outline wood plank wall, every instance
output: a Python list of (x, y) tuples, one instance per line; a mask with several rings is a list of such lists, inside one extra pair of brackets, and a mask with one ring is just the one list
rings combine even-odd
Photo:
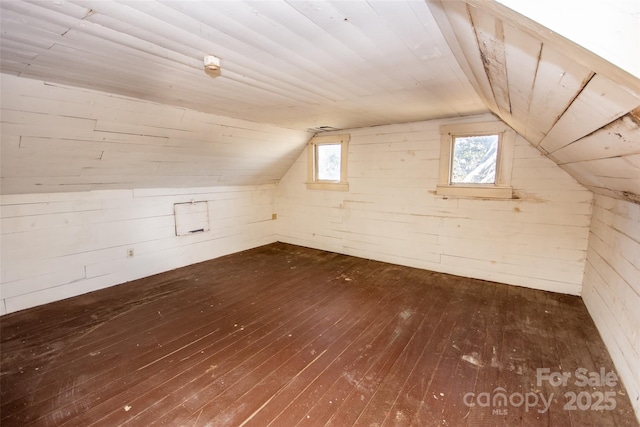
[[(257, 186), (247, 186), (174, 189), (106, 190), (97, 191), (22, 195), (4, 195), (0, 197), (1, 260), (0, 307), (2, 314), (73, 296), (276, 241), (274, 222), (272, 218), (275, 190), (274, 183)], [(174, 203), (208, 201), (211, 231), (185, 236), (175, 237)], [(134, 252), (133, 257), (128, 256), (131, 248)]]
[(280, 241), (410, 266), (534, 288), (580, 295), (589, 233), (592, 194), (522, 138), (517, 138), (512, 182), (517, 200), (486, 200), (437, 197), (435, 193), (438, 177), (440, 136), (439, 126), (446, 123), (497, 120), (493, 115), (365, 128), (340, 132), (350, 134), (348, 169), (349, 192), (314, 191), (305, 188), (306, 155), (301, 155), (279, 184), (276, 200), (278, 237)]
[(594, 203), (583, 289), (583, 299), (610, 353), (619, 374), (626, 388), (638, 419), (640, 420), (640, 312), (638, 308), (640, 304), (640, 205), (601, 195), (595, 194)]
[(428, 4), (464, 72), (489, 109), (517, 131), (582, 184), (594, 192), (624, 199), (640, 198), (640, 174), (638, 141), (640, 141), (640, 80), (590, 52), (510, 10), (497, 2), (470, 0), (463, 2), (429, 0)]
[[(0, 81), (2, 90), (1, 111), (2, 178), (1, 215), (1, 312), (11, 312), (275, 241), (272, 217), (275, 184), (302, 150), (310, 137), (309, 133), (235, 119), (88, 90), (57, 85), (3, 74)], [(173, 203), (208, 200), (212, 230), (203, 234), (175, 237)], [(134, 249), (134, 257), (127, 258), (128, 249)]]
[(178, 188), (267, 184), (277, 182), (297, 157), (311, 137), (311, 133), (241, 120), (94, 91), (52, 84), (3, 74), (0, 80), (2, 90), (1, 101), (2, 194), (20, 194), (136, 188)]

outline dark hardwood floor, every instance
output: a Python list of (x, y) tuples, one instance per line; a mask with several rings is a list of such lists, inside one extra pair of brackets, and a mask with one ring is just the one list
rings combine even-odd
[[(629, 401), (619, 380), (598, 386), (595, 373), (616, 371), (580, 298), (555, 294), (398, 266), (278, 243), (165, 273), (92, 293), (1, 317), (1, 426), (150, 426), (393, 426), (638, 426)], [(580, 373), (586, 374), (593, 384), (582, 385)], [(569, 376), (565, 384), (552, 382), (563, 374)]]

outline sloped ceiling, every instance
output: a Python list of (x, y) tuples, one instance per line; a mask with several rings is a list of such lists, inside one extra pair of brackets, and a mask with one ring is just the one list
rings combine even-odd
[(592, 191), (640, 203), (640, 80), (599, 57), (503, 6), (495, 2), (472, 0), (465, 2), (429, 0), (429, 5), (450, 46), (469, 80), (490, 110), (522, 135), (531, 143)]
[[(633, 200), (640, 192), (639, 80), (569, 41), (493, 1), (360, 1), (338, 2), (310, 1), (271, 2), (247, 1), (33, 1), (11, 0), (0, 2), (1, 38), (0, 72), (8, 74), (115, 94), (296, 131), (286, 135), (279, 149), (290, 154), (302, 148), (301, 136), (320, 127), (351, 128), (473, 114), (491, 110), (591, 190)], [(245, 179), (228, 183), (257, 183), (273, 180), (287, 168), (272, 169), (268, 164), (277, 163), (271, 156), (263, 162), (254, 157), (250, 166), (236, 158), (226, 162), (233, 169), (248, 168)], [(215, 148), (215, 136), (201, 142), (191, 141), (192, 156), (223, 157)], [(202, 71), (202, 57), (211, 54), (222, 59), (222, 75), (214, 80)], [(9, 118), (17, 115), (11, 102), (0, 101)], [(159, 173), (144, 186), (165, 185)], [(6, 185), (2, 192), (16, 192)], [(274, 143), (273, 138), (266, 138), (264, 144)], [(124, 187), (140, 184), (131, 180)]]
[[(301, 130), (318, 127), (351, 128), (486, 112), (486, 108), (459, 67), (424, 1), (375, 2), (359, 1), (337, 2), (311, 1), (123, 1), (83, 0), (29, 1), (1, 1), (2, 47), (0, 70), (5, 73), (103, 91), (250, 121)], [(214, 80), (203, 72), (204, 55), (215, 55), (221, 59), (222, 75)]]

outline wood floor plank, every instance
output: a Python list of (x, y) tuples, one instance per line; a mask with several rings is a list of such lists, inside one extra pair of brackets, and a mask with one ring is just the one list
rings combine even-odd
[[(3, 426), (206, 426), (410, 426), (639, 426), (622, 384), (586, 387), (575, 384), (575, 369), (584, 368), (587, 372), (616, 371), (603, 343), (580, 298), (447, 275), (284, 244), (276, 243), (73, 298), (0, 317), (0, 422)], [(484, 393), (492, 400), (500, 386), (508, 395), (534, 393), (555, 397), (544, 414), (511, 401), (502, 406), (483, 405), (478, 395)], [(615, 410), (565, 409), (567, 392), (588, 393), (591, 400), (598, 393), (614, 393)], [(538, 384), (537, 369), (573, 374), (567, 385)], [(473, 405), (465, 404), (465, 394), (472, 392)]]
[[(238, 419), (237, 425), (259, 422), (257, 425), (267, 425), (268, 421), (264, 419), (264, 415), (278, 413), (289, 404), (290, 399), (282, 400), (283, 395), (295, 396), (303, 386), (325, 369), (335, 358), (344, 353), (344, 349), (360, 336), (377, 316), (377, 310), (380, 305), (388, 304), (368, 288), (354, 289), (363, 280), (376, 274), (380, 269), (368, 269), (365, 273), (354, 271), (347, 276), (341, 273), (349, 279), (347, 291), (357, 291), (357, 301), (370, 302), (348, 310), (346, 321), (336, 317), (341, 316), (340, 309), (326, 315), (326, 321), (341, 325), (331, 333), (319, 336), (324, 343), (313, 343), (308, 351), (297, 352), (298, 359), (292, 363), (286, 362), (268, 372), (264, 379), (255, 385), (249, 384), (246, 393), (232, 403), (225, 404), (217, 399), (197, 414), (205, 414), (205, 419), (229, 419), (232, 415)], [(262, 420), (253, 419), (258, 413), (263, 414)], [(335, 335), (342, 327), (347, 327), (339, 336)], [(215, 406), (225, 405), (220, 409), (215, 409)], [(247, 406), (247, 401), (252, 403)]]
[[(583, 304), (576, 304), (572, 300), (559, 314), (556, 325), (563, 324), (562, 328), (558, 328), (556, 332), (559, 350), (559, 357), (565, 362), (559, 371), (571, 374), (566, 386), (561, 389), (563, 407), (572, 409), (565, 410), (570, 416), (572, 425), (589, 425), (601, 427), (635, 425), (635, 420), (624, 410), (612, 410), (602, 409), (602, 396), (607, 392), (612, 392), (615, 406), (622, 397), (616, 387), (609, 387), (603, 384), (589, 383), (582, 381), (579, 375), (595, 375), (598, 379), (602, 370), (606, 373), (613, 370), (611, 359), (603, 346), (595, 345), (592, 337), (600, 337)], [(566, 393), (574, 393), (577, 397), (572, 406), (572, 395), (563, 395)], [(574, 339), (584, 343), (581, 347), (574, 344)], [(578, 373), (576, 369), (584, 369)], [(619, 383), (619, 379), (613, 382)]]
[[(162, 312), (142, 303), (149, 300), (147, 285), (142, 283), (137, 301), (134, 297), (128, 297), (125, 302), (121, 301), (115, 302), (108, 297), (105, 304), (112, 304), (106, 309), (100, 305), (84, 318), (97, 319), (93, 322), (76, 324), (67, 332), (73, 345), (73, 353), (65, 348), (66, 360), (71, 365), (76, 363), (74, 356), (87, 357), (91, 353), (99, 353), (104, 341), (118, 344), (125, 340), (132, 342), (137, 338), (131, 336), (131, 326), (135, 325), (137, 329), (147, 332), (147, 324), (151, 324), (160, 329), (173, 312), (184, 318), (194, 311), (184, 312), (182, 305), (194, 306), (192, 300), (199, 302), (197, 291), (205, 289), (208, 294), (216, 284), (211, 282), (205, 275), (196, 271), (190, 273), (189, 278), (176, 276), (172, 282), (175, 291), (170, 296), (175, 300), (173, 304), (164, 305)], [(18, 343), (24, 346), (22, 353), (27, 353), (30, 357), (27, 363), (40, 369), (26, 369), (19, 379), (18, 384), (8, 384), (13, 390), (13, 396), (18, 396), (18, 385), (27, 383), (31, 380), (30, 375), (41, 376), (45, 374), (46, 360), (38, 361), (39, 351), (28, 343), (22, 336), (8, 337), (3, 326), (2, 331), (4, 339), (9, 338), (9, 343)], [(105, 332), (103, 327), (100, 331), (99, 340), (86, 340), (84, 346), (80, 343), (77, 335), (83, 336), (94, 331), (113, 318), (123, 316), (135, 309), (135, 316), (129, 316), (118, 320), (119, 328), (112, 334)], [(234, 286), (233, 277), (228, 277), (221, 294), (216, 294), (216, 298), (224, 301), (232, 295), (241, 291), (248, 295), (257, 290), (260, 286), (257, 281), (248, 282), (255, 285), (255, 289), (248, 289), (248, 286)], [(44, 354), (49, 357), (55, 357), (55, 352), (50, 351), (60, 342), (46, 327), (39, 334), (47, 333), (49, 341), (41, 346), (48, 346)], [(118, 291), (125, 291), (131, 295), (131, 288), (138, 289), (137, 282), (135, 287), (118, 286)], [(168, 295), (166, 291), (154, 295), (155, 301)], [(53, 321), (46, 322), (45, 326), (56, 323), (57, 317), (44, 317)], [(4, 344), (5, 354), (12, 354), (12, 349)], [(100, 360), (92, 357), (92, 364), (99, 364)], [(193, 286), (200, 279), (203, 286)], [(65, 330), (64, 325), (65, 321), (57, 330)], [(47, 384), (42, 384), (42, 380), (37, 380), (45, 389)], [(3, 406), (8, 403), (7, 399), (3, 399)], [(84, 296), (91, 300), (92, 294)], [(141, 302), (140, 293), (144, 295)], [(57, 370), (63, 367), (56, 365)], [(76, 302), (76, 298), (68, 301)], [(167, 282), (166, 278), (160, 282)], [(88, 346), (92, 348), (87, 351)], [(44, 307), (57, 305), (53, 304)], [(28, 348), (28, 352), (23, 351)]]
[[(144, 312), (133, 312), (133, 323), (140, 315), (144, 319), (151, 318), (153, 326), (149, 327), (143, 324), (133, 328), (120, 317), (115, 329), (118, 333), (122, 332), (126, 338), (121, 337), (109, 346), (110, 352), (99, 346), (103, 339), (93, 340), (99, 345), (92, 345), (92, 352), (82, 352), (90, 373), (97, 366), (107, 367), (112, 366), (119, 367), (117, 360), (125, 354), (130, 356), (134, 352), (139, 353), (148, 348), (147, 356), (153, 359), (157, 359), (157, 353), (164, 350), (170, 353), (172, 341), (168, 337), (175, 336), (180, 337), (180, 333), (185, 327), (185, 323), (190, 323), (196, 325), (202, 325), (199, 319), (204, 311), (214, 310), (213, 319), (198, 329), (193, 330), (192, 335), (207, 334), (207, 328), (214, 324), (220, 326), (219, 322), (227, 316), (245, 306), (257, 289), (250, 288), (247, 293), (239, 293), (232, 298), (229, 294), (223, 293), (214, 295), (210, 301), (208, 295), (203, 295), (196, 303), (189, 301), (176, 301), (178, 307), (182, 303), (193, 309), (169, 320), (171, 316), (164, 310), (163, 322), (158, 321), (155, 310), (150, 311), (153, 317)], [(81, 371), (84, 365), (73, 358), (77, 351), (68, 351), (69, 362), (58, 365), (54, 376), (49, 378), (53, 381), (62, 372), (68, 371), (68, 375)], [(131, 386), (133, 378), (128, 370), (121, 370), (116, 377), (112, 369), (108, 371), (97, 370), (96, 376), (105, 376), (117, 382), (122, 375), (126, 377), (119, 387)], [(270, 286), (264, 294), (272, 298), (276, 295), (283, 299), (288, 297), (290, 290)], [(87, 388), (98, 401), (106, 401), (106, 396), (97, 394), (97, 389), (91, 383)], [(41, 389), (47, 390), (47, 383), (40, 379), (39, 384)], [(50, 406), (50, 411), (59, 411), (63, 409), (54, 404)], [(31, 403), (31, 413), (37, 412), (38, 407)], [(104, 327), (100, 332), (108, 336), (112, 336)], [(189, 342), (194, 342), (195, 337), (183, 336)], [(164, 332), (164, 336), (155, 336), (154, 331)], [(82, 382), (76, 382), (72, 385), (76, 388), (82, 386)], [(150, 361), (140, 360), (140, 366), (146, 365)], [(139, 361), (135, 358), (129, 359), (130, 363)], [(82, 405), (75, 405), (78, 409), (82, 411)], [(184, 345), (174, 338), (173, 342), (178, 341), (178, 345)], [(101, 356), (110, 356), (105, 361)], [(229, 289), (237, 289), (236, 286), (230, 286)], [(216, 305), (217, 300), (224, 301), (225, 306), (219, 301)], [(266, 285), (270, 285), (269, 280), (265, 280)], [(192, 292), (197, 290), (191, 287)], [(86, 394), (82, 399), (87, 399)], [(248, 288), (245, 286), (238, 289)], [(159, 345), (164, 347), (159, 349)]]
[(540, 396), (540, 400), (546, 400), (535, 410), (542, 421), (538, 425), (570, 425), (570, 417), (567, 411), (563, 410), (563, 402), (554, 393), (554, 389), (548, 382), (540, 380), (541, 375), (537, 369), (549, 368), (551, 372), (560, 370), (557, 348), (553, 342), (555, 333), (552, 317), (562, 315), (558, 312), (560, 307), (555, 301), (551, 304), (550, 293), (536, 293), (532, 295), (534, 299), (532, 318), (532, 329), (540, 331), (541, 336), (540, 345), (533, 347), (539, 357), (539, 363), (536, 369), (535, 379), (531, 383), (531, 391), (536, 393)]
[[(171, 355), (173, 359), (164, 359), (151, 370), (151, 376), (145, 370), (140, 372), (136, 371), (136, 382), (127, 386), (126, 390), (112, 397), (121, 405), (117, 407), (129, 405), (133, 407), (132, 401), (152, 401), (154, 405), (141, 404), (127, 414), (127, 418), (133, 418), (141, 411), (147, 411), (149, 407), (156, 406), (167, 399), (149, 397), (158, 393), (158, 387), (162, 390), (174, 390), (168, 383), (182, 376), (188, 378), (194, 372), (205, 372), (213, 366), (218, 366), (212, 358), (232, 354), (237, 358), (237, 352), (244, 354), (252, 354), (252, 347), (259, 347), (260, 343), (266, 341), (280, 328), (292, 324), (330, 296), (318, 299), (313, 289), (305, 288), (306, 299), (299, 294), (293, 296), (297, 303), (296, 307), (283, 310), (283, 306), (287, 305), (286, 300), (292, 297), (289, 292), (283, 299), (262, 307), (269, 310), (265, 318), (258, 317), (255, 322), (240, 323), (239, 318), (247, 315), (254, 316), (252, 312), (240, 314), (222, 323), (223, 328), (217, 337), (201, 342), (199, 347)], [(105, 421), (111, 416), (116, 418), (119, 411), (113, 411), (113, 401), (103, 399), (102, 403), (94, 408), (91, 413), (82, 414), (81, 419), (105, 419), (104, 423), (110, 423), (115, 421)], [(233, 367), (232, 362), (226, 364)], [(223, 369), (219, 366), (218, 372)]]
[[(456, 376), (456, 370), (463, 355), (462, 350), (466, 333), (479, 307), (479, 300), (471, 292), (459, 297), (456, 305), (452, 307), (454, 318), (446, 323), (448, 327), (444, 332), (446, 338), (442, 343), (444, 347), (429, 383), (428, 387), (411, 419), (411, 425), (437, 425), (441, 423), (446, 405), (462, 404), (464, 392), (473, 387), (477, 373), (474, 367), (466, 366), (466, 376)], [(480, 293), (484, 285), (481, 281), (476, 292)]]
[(455, 340), (458, 352), (458, 358), (450, 386), (445, 394), (446, 401), (440, 418), (451, 425), (465, 425), (470, 409), (465, 403), (464, 396), (475, 389), (479, 372), (490, 369), (490, 360), (485, 352), (485, 344), (487, 340), (487, 324), (492, 318), (490, 308), (496, 295), (496, 284), (485, 282), (475, 284), (479, 286), (475, 310), (469, 324), (465, 325), (458, 324), (457, 332)]
[(512, 317), (515, 322), (513, 330), (517, 330), (520, 338), (516, 349), (517, 359), (514, 358), (517, 374), (514, 378), (514, 382), (512, 388), (507, 389), (507, 394), (516, 404), (511, 403), (508, 411), (520, 418), (522, 426), (548, 426), (548, 412), (539, 413), (543, 407), (539, 399), (540, 395), (537, 384), (531, 379), (536, 377), (537, 370), (542, 366), (542, 355), (546, 350), (542, 344), (551, 337), (546, 334), (546, 330), (540, 323), (541, 314), (534, 294), (528, 292), (523, 288), (512, 288), (509, 292), (515, 299), (511, 306), (517, 308)]
[[(174, 393), (163, 400), (162, 407), (169, 408), (169, 413), (175, 408), (184, 407), (193, 412), (197, 411), (205, 404), (216, 398), (220, 394), (240, 381), (246, 380), (245, 376), (250, 375), (255, 380), (261, 377), (254, 371), (260, 368), (282, 352), (297, 351), (314, 338), (315, 334), (325, 333), (330, 326), (322, 322), (327, 310), (333, 311), (339, 308), (346, 310), (349, 303), (348, 299), (342, 299), (343, 295), (337, 287), (332, 293), (325, 286), (322, 299), (316, 298), (315, 304), (308, 309), (305, 315), (275, 329), (272, 337), (264, 336), (247, 346), (241, 349), (232, 348), (209, 359), (210, 366), (216, 366), (215, 377), (197, 374), (186, 386), (178, 389), (180, 393)], [(146, 424), (154, 415), (146, 414), (135, 418), (136, 423)], [(165, 411), (160, 417), (167, 418), (166, 410), (153, 408), (153, 412)], [(343, 303), (347, 305), (341, 307)]]
[[(351, 383), (356, 381), (346, 372), (356, 359), (363, 357), (363, 353), (371, 346), (371, 342), (393, 321), (397, 311), (397, 304), (402, 298), (402, 292), (385, 293), (379, 295), (374, 307), (377, 311), (377, 316), (368, 324), (364, 325), (364, 330), (353, 342), (347, 343), (343, 350), (328, 366), (315, 376), (310, 377), (308, 382), (299, 384), (299, 388), (294, 390), (291, 394), (281, 394), (284, 399), (274, 412), (268, 405), (267, 410), (255, 415), (248, 424), (256, 426), (273, 425), (295, 425), (302, 420), (310, 419), (306, 412), (323, 397), (330, 386), (342, 377), (348, 377)], [(320, 423), (319, 419), (314, 419), (315, 424)], [(383, 272), (375, 277), (384, 277)]]
[[(384, 326), (371, 335), (371, 339), (348, 357), (343, 359), (333, 372), (334, 382), (318, 381), (316, 388), (310, 390), (312, 394), (306, 396), (307, 404), (295, 403), (298, 408), (309, 408), (307, 413), (299, 420), (297, 425), (321, 425), (325, 423), (341, 422), (334, 417), (340, 412), (340, 417), (350, 417), (355, 420), (368, 400), (375, 392), (375, 385), (384, 379), (385, 365), (389, 360), (389, 355), (404, 347), (403, 340), (410, 336), (412, 332), (410, 325), (417, 325), (415, 313), (420, 304), (415, 304), (420, 301), (413, 292), (405, 294), (410, 289), (406, 283), (415, 283), (398, 274), (400, 288), (394, 288), (393, 281), (389, 277), (384, 282), (389, 284), (389, 289), (397, 292), (398, 300), (384, 316), (389, 320)], [(354, 401), (360, 403), (351, 406)]]

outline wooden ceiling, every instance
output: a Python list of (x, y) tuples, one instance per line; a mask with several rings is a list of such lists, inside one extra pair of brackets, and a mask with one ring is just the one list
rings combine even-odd
[(580, 182), (593, 191), (640, 203), (640, 80), (603, 59), (497, 3), (480, 0), (455, 1), (429, 0), (429, 5), (450, 46), (468, 78), (489, 109)]
[[(459, 67), (424, 1), (358, 1), (340, 2), (306, 1), (116, 1), (91, 0), (20, 1), (1, 1), (2, 48), (0, 72), (118, 94), (225, 116), (301, 130), (321, 127), (348, 128), (413, 121), (486, 112), (486, 108)], [(214, 80), (203, 72), (204, 55), (218, 55), (222, 63), (222, 75)]]
[[(150, 134), (184, 154), (182, 168), (200, 176), (193, 179), (176, 169), (163, 176), (163, 162), (174, 161), (170, 152), (156, 163), (155, 142), (146, 146), (141, 158), (156, 168), (142, 181), (116, 182), (112, 188), (169, 185), (179, 179), (179, 186), (195, 186), (213, 183), (248, 184), (278, 181), (313, 131), (324, 126), (340, 129), (425, 120), (492, 111), (583, 184), (594, 191), (634, 201), (640, 201), (640, 81), (636, 77), (498, 3), (490, 0), (444, 1), (195, 1), (9, 0), (0, 2), (1, 48), (0, 69), (2, 73), (150, 101), (182, 110), (163, 110), (171, 123), (180, 127), (184, 109), (243, 120), (241, 127), (273, 136), (240, 144), (229, 155), (227, 142), (207, 133), (190, 140), (186, 135)], [(42, 168), (32, 161), (40, 151), (26, 153), (3, 129), (3, 156), (21, 154), (21, 163), (2, 161), (11, 175)], [(75, 180), (57, 179), (68, 189), (99, 188), (79, 177), (93, 166), (79, 163)], [(216, 55), (222, 59), (222, 75), (214, 79), (203, 73), (203, 56)], [(122, 167), (133, 173), (141, 169), (124, 156), (121, 164), (114, 159), (111, 170), (115, 176)], [(216, 118), (220, 135), (229, 137), (229, 127)], [(38, 185), (34, 179), (12, 189), (11, 193)], [(3, 110), (16, 109), (13, 98), (1, 101)], [(103, 131), (100, 116), (92, 132)], [(18, 121), (25, 120), (17, 111), (8, 115)], [(16, 178), (3, 171), (3, 183)], [(165, 120), (149, 116), (149, 124)], [(198, 116), (199, 126), (211, 119)], [(98, 144), (95, 133), (85, 137)], [(95, 120), (92, 110), (83, 119)], [(63, 156), (58, 167), (67, 168)], [(135, 119), (124, 114), (122, 121)], [(83, 108), (68, 104), (73, 111)], [(268, 148), (279, 142), (278, 150)]]

